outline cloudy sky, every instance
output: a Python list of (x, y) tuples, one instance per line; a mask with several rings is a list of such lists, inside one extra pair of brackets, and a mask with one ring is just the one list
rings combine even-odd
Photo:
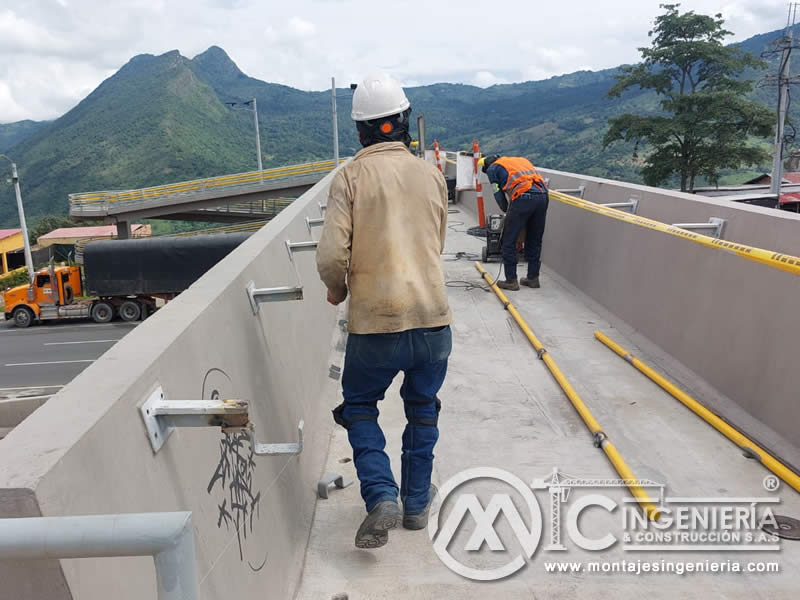
[[(69, 0), (0, 0), (0, 123), (26, 119), (52, 119), (63, 114), (137, 53), (159, 54), (174, 49), (191, 58), (213, 44), (223, 47), (244, 72), (260, 79), (318, 91), (328, 86), (332, 75), (344, 85), (376, 69), (389, 71), (408, 85), (447, 81), (487, 86), (496, 83), (540, 79), (581, 69), (601, 69), (637, 60), (637, 47), (647, 44), (647, 32), (662, 0), (621, 0), (552, 2), (516, 0), (492, 3), (487, 0), (291, 0)], [(684, 0), (681, 8), (709, 14), (722, 12), (736, 41), (784, 26), (788, 4), (783, 0)]]

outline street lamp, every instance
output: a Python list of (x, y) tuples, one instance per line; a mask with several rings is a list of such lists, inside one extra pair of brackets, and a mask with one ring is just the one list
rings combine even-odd
[(34, 280), (33, 264), (27, 228), (19, 183), (19, 178), (16, 164), (10, 158), (3, 154), (0, 154), (0, 158), (6, 159), (11, 165), (11, 181), (14, 186), (19, 216), (20, 224), (22, 230), (24, 247), (24, 254), (30, 282), (29, 295), (32, 291), (32, 287)]
[[(338, 129), (338, 123), (337, 104), (336, 102), (337, 96), (336, 92), (335, 77), (331, 77), (331, 87), (332, 109), (333, 142), (334, 150), (334, 169), (339, 167), (339, 152)], [(352, 92), (357, 88), (357, 84), (351, 83), (349, 87)]]
[(224, 103), (234, 108), (240, 106), (248, 106), (252, 105), (254, 119), (255, 133), (256, 139), (257, 159), (258, 171), (263, 172), (262, 161), (259, 127), (257, 108), (257, 100), (255, 97), (251, 100), (242, 102), (228, 102)]

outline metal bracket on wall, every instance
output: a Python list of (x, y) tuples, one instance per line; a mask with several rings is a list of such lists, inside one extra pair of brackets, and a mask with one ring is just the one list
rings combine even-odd
[(325, 214), (324, 213), (327, 207), (327, 205), (322, 203), (318, 203), (318, 206), (321, 214)]
[(302, 419), (298, 425), (298, 441), (289, 443), (278, 443), (268, 444), (258, 443), (255, 439), (255, 431), (252, 422), (247, 429), (251, 446), (256, 456), (280, 456), (297, 455), (301, 454), (304, 446), (304, 422)]
[(303, 439), (304, 422), (301, 420), (298, 426), (298, 443), (261, 444), (255, 441), (255, 425), (249, 420), (248, 403), (237, 399), (221, 400), (166, 400), (162, 388), (158, 386), (140, 407), (140, 413), (144, 422), (153, 451), (158, 452), (175, 429), (179, 427), (219, 427), (223, 433), (247, 432), (254, 454), (261, 456), (293, 455), (302, 453)]
[(289, 240), (285, 240), (286, 247), (289, 254), (289, 258), (293, 261), (293, 252), (312, 251), (316, 251), (319, 242), (313, 240), (300, 242), (292, 242)]
[(306, 217), (305, 219), (307, 227), (310, 234), (314, 226), (324, 225), (325, 217), (315, 218)]
[(264, 302), (278, 302), (294, 300), (303, 300), (303, 287), (299, 271), (293, 257), (294, 252), (316, 250), (318, 242), (314, 241), (293, 242), (286, 240), (285, 244), (291, 264), (295, 274), (295, 281), (297, 282), (295, 286), (285, 286), (269, 288), (256, 288), (253, 281), (248, 282), (246, 289), (249, 302), (254, 315), (259, 314), (260, 304)]
[(637, 214), (639, 199), (637, 198), (631, 198), (628, 202), (624, 202), (606, 203), (601, 205), (608, 208), (613, 208), (621, 210), (626, 210), (631, 214)]
[(247, 285), (246, 289), (249, 301), (255, 316), (259, 313), (260, 304), (264, 302), (278, 302), (294, 300), (303, 300), (303, 290), (302, 286), (287, 286), (268, 288), (256, 288), (254, 282), (250, 281)]
[(671, 226), (693, 231), (700, 230), (707, 230), (709, 235), (714, 238), (721, 239), (726, 220), (721, 218), (710, 217), (707, 223), (675, 223)]
[(553, 191), (565, 194), (576, 195), (583, 200), (586, 186), (585, 185), (581, 185), (576, 188), (566, 189), (558, 189)]

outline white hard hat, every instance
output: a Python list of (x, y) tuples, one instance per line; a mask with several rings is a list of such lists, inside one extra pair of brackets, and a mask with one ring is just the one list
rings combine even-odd
[(356, 89), (353, 96), (351, 119), (358, 121), (365, 121), (397, 114), (409, 109), (410, 103), (399, 83), (387, 74), (381, 73), (368, 76)]

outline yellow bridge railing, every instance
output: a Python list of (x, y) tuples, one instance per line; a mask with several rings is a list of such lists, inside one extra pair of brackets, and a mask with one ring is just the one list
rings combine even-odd
[(70, 194), (69, 198), (70, 206), (78, 208), (84, 207), (91, 208), (122, 202), (135, 202), (181, 194), (197, 192), (213, 189), (256, 184), (272, 180), (287, 179), (331, 171), (334, 167), (334, 160), (329, 160), (269, 169), (182, 182), (133, 190), (115, 191), (104, 191)]

